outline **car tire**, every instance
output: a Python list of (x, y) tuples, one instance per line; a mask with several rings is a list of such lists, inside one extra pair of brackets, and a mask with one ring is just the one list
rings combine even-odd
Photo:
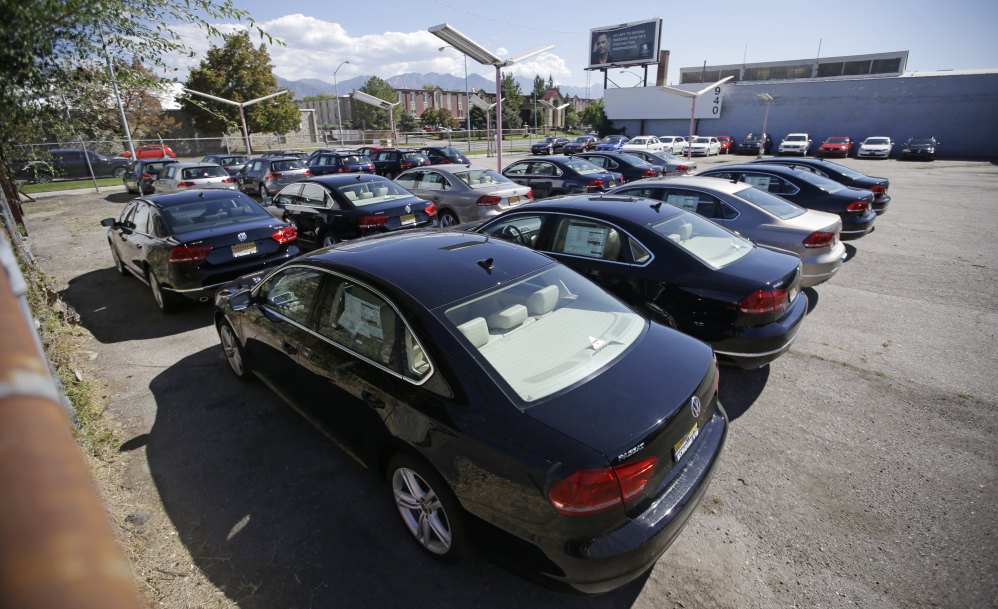
[(420, 458), (402, 452), (394, 456), (390, 462), (387, 471), (392, 497), (404, 526), (422, 550), (435, 560), (447, 564), (455, 564), (464, 560), (470, 553), (470, 545), (463, 519), (463, 511), (451, 490), (439, 475)]
[(163, 292), (160, 284), (153, 270), (147, 267), (147, 277), (150, 288), (153, 295), (154, 301), (162, 313), (167, 314), (171, 314), (176, 310), (176, 306), (170, 295)]
[(218, 332), (223, 354), (230, 368), (235, 376), (242, 381), (247, 381), (251, 379), (252, 373), (246, 354), (229, 322), (223, 319), (218, 325)]
[(121, 167), (120, 167), (113, 169), (112, 176), (115, 178), (122, 178), (125, 172), (125, 168)]
[(323, 233), (319, 241), (321, 247), (325, 248), (327, 247), (331, 247), (341, 242), (341, 241), (334, 233), (326, 232), (328, 233)]
[(118, 253), (112, 242), (109, 239), (109, 246), (111, 250), (112, 256), (117, 272), (122, 276), (128, 276), (129, 272), (122, 262)]
[(258, 193), (262, 201), (263, 199), (269, 198), (270, 194), (268, 189), (267, 189), (266, 185), (261, 183), (259, 186)]
[(445, 210), (440, 212), (438, 216), (438, 220), (441, 227), (445, 228), (456, 225), (460, 223), (459, 219), (455, 213), (449, 210)]

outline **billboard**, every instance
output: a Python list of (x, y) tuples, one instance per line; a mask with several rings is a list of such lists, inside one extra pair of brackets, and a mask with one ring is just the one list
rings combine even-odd
[(662, 19), (652, 19), (643, 21), (592, 29), (590, 36), (590, 59), (589, 69), (628, 65), (658, 63)]

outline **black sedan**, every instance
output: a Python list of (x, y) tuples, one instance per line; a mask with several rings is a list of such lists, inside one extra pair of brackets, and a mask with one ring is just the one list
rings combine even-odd
[(176, 159), (166, 158), (167, 159), (145, 160), (139, 160), (129, 163), (122, 177), (123, 182), (127, 192), (139, 194), (152, 194), (155, 190), (153, 184), (161, 170), (167, 165), (177, 163)]
[(871, 206), (877, 215), (882, 215), (886, 210), (891, 200), (888, 191), (890, 183), (888, 179), (869, 176), (837, 163), (818, 158), (814, 159), (792, 159), (775, 158), (771, 159), (759, 159), (749, 162), (781, 165), (813, 173), (852, 188), (869, 190), (876, 195)]
[(369, 155), (375, 166), (375, 174), (392, 178), (407, 169), (429, 165), (430, 161), (425, 154), (418, 150), (389, 148), (379, 150)]
[(568, 137), (549, 136), (540, 141), (532, 144), (530, 149), (532, 154), (537, 154), (541, 155), (545, 154), (550, 155), (563, 150), (564, 146), (570, 142)]
[(665, 174), (667, 170), (662, 166), (656, 166), (636, 156), (623, 152), (589, 152), (574, 155), (575, 158), (581, 158), (605, 170), (621, 174), (624, 181), (629, 182), (645, 178), (659, 177)]
[(218, 287), (242, 275), (286, 262), (299, 254), (294, 229), (266, 212), (260, 205), (245, 195), (227, 190), (193, 191), (136, 199), (128, 204), (117, 219), (109, 218), (100, 221), (107, 229), (108, 241), (117, 270), (122, 275), (132, 274), (149, 285), (157, 306), (165, 313), (171, 313), (181, 298), (207, 302)]
[(844, 240), (860, 238), (873, 230), (876, 214), (872, 208), (875, 197), (873, 192), (849, 187), (810, 172), (770, 163), (729, 165), (701, 172), (701, 177), (713, 177), (744, 182), (762, 190), (775, 194), (804, 208), (834, 213), (840, 216), (843, 222), (840, 238)]
[(457, 149), (451, 146), (427, 146), (419, 149), (427, 158), (432, 165), (445, 164), (468, 164), (472, 161)]
[(718, 370), (708, 345), (648, 320), (582, 276), (538, 253), (499, 240), (466, 233), (413, 231), (340, 245), (300, 258), (254, 281), (247, 277), (217, 294), (215, 320), (225, 357), (238, 378), (258, 376), (388, 485), (403, 528), (429, 557), (448, 564), (466, 557), (474, 541), (470, 533), (488, 522), (490, 545), (513, 550), (521, 569), (560, 588), (598, 594), (625, 584), (648, 570), (676, 538), (703, 498), (727, 437), (727, 418), (717, 399)]
[(326, 247), (341, 241), (384, 232), (437, 225), (435, 203), (418, 198), (400, 185), (384, 177), (364, 174), (337, 174), (310, 179), (287, 186), (266, 204), (275, 206), (271, 215), (279, 215), (296, 230), (301, 240), (314, 247)]
[(42, 154), (38, 159), (27, 161), (12, 161), (11, 165), (15, 172), (15, 179), (25, 179), (38, 182), (48, 182), (58, 178), (88, 178), (92, 175), (98, 178), (105, 177), (122, 178), (131, 160), (121, 157), (106, 157), (91, 150), (71, 149), (55, 149)]
[(913, 159), (925, 159), (931, 161), (935, 160), (937, 149), (941, 144), (933, 137), (913, 137), (904, 143), (899, 156), (900, 160)]
[(635, 197), (586, 195), (524, 205), (472, 229), (476, 232), (510, 240), (541, 251), (591, 278), (654, 319), (707, 342), (727, 362), (746, 369), (757, 368), (779, 357), (794, 342), (805, 316), (808, 298), (800, 296), (801, 261), (794, 253), (756, 244), (694, 213), (657, 201)]
[(502, 174), (513, 182), (531, 187), (534, 199), (567, 194), (603, 192), (624, 182), (621, 174), (607, 171), (581, 158), (556, 156), (523, 159), (513, 163), (503, 170)]
[(317, 176), (340, 173), (375, 173), (373, 161), (365, 156), (355, 152), (341, 152), (325, 152), (311, 157), (305, 162), (313, 175)]
[(568, 155), (594, 150), (600, 141), (596, 136), (585, 135), (578, 137), (574, 140), (564, 144), (562, 148), (563, 154)]
[(773, 146), (773, 141), (771, 135), (767, 133), (762, 135), (753, 133), (749, 133), (740, 143), (737, 149), (737, 154), (756, 154), (760, 153), (760, 143), (762, 146), (762, 154), (769, 154)]

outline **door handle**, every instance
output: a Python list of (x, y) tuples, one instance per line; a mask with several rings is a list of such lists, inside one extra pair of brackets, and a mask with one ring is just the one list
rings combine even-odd
[(290, 355), (294, 355), (298, 353), (298, 349), (291, 344), (286, 341), (282, 341), (281, 345), (283, 350)]
[(366, 402), (370, 404), (376, 408), (383, 408), (387, 405), (383, 401), (378, 398), (373, 394), (366, 390), (362, 390), (361, 394), (361, 398)]

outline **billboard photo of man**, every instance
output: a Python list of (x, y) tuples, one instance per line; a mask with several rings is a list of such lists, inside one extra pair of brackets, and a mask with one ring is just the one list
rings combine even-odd
[(661, 19), (650, 20), (591, 29), (590, 48), (590, 69), (604, 67), (655, 63), (660, 47)]
[(612, 58), (609, 52), (610, 46), (610, 41), (609, 34), (605, 31), (598, 31), (593, 34), (591, 57), (590, 65), (598, 65), (611, 63)]

